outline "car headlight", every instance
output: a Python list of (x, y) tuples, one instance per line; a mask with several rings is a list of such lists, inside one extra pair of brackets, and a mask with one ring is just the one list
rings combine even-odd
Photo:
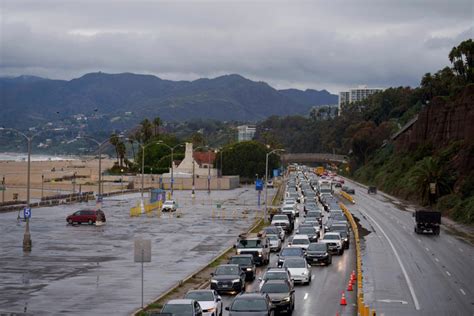
[(283, 298), (283, 301), (289, 302), (291, 299), (292, 298), (288, 296), (288, 297)]
[(236, 283), (242, 281), (239, 279), (236, 279), (232, 280), (232, 283)]
[(211, 279), (211, 283), (218, 283), (218, 281), (213, 279)]
[(260, 257), (262, 257), (262, 254), (260, 253), (257, 255)]
[(328, 256), (328, 253), (326, 252), (325, 251), (324, 256)]
[(349, 238), (344, 238), (344, 242), (345, 240), (347, 243), (348, 239)]
[(252, 271), (252, 268), (246, 268), (246, 271)]
[(236, 252), (238, 256), (239, 255), (240, 255), (241, 252), (238, 248)]
[(308, 274), (308, 271), (302, 271), (304, 272), (301, 274), (306, 275)]
[(207, 309), (205, 312), (211, 313), (216, 311), (216, 308), (214, 307)]

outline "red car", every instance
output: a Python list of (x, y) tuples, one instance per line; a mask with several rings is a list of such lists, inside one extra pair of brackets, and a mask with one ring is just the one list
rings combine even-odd
[[(87, 223), (91, 225), (96, 222), (98, 216), (101, 211), (102, 215), (104, 213), (100, 210), (79, 210), (70, 215), (66, 218), (66, 221), (70, 224), (76, 223), (80, 224), (83, 223)], [(103, 220), (105, 223), (105, 216), (103, 216)]]

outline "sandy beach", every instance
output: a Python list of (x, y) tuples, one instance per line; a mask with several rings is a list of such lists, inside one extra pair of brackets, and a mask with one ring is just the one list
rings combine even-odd
[[(43, 190), (43, 196), (54, 195), (60, 193), (65, 193), (74, 191), (96, 191), (97, 187), (99, 161), (96, 159), (87, 160), (75, 159), (69, 160), (43, 161), (31, 161), (31, 189), (30, 193), (32, 199), (40, 199)], [(27, 161), (0, 161), (0, 182), (4, 176), (6, 189), (4, 192), (0, 192), (0, 199), (7, 201), (12, 200), (15, 193), (18, 194), (18, 199), (26, 201), (27, 168)], [(113, 166), (115, 159), (102, 159), (102, 170), (104, 171)], [(67, 178), (73, 176), (76, 172), (76, 184), (74, 185), (72, 179)], [(104, 184), (104, 193), (109, 191), (108, 186)], [(44, 180), (42, 191), (42, 179)]]

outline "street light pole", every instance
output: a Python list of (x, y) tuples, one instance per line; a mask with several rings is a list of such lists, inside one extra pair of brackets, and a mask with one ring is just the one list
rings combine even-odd
[(210, 154), (209, 147), (207, 148), (208, 152), (208, 194), (212, 193), (211, 192), (210, 187), (211, 174), (210, 176)]
[(193, 169), (192, 182), (192, 198), (195, 198), (195, 164), (194, 157), (192, 157), (193, 163), (193, 167), (192, 171)]
[[(30, 209), (30, 197), (31, 175), (30, 177), (31, 169), (31, 144), (34, 137), (38, 135), (41, 131), (31, 136), (28, 136), (22, 132), (16, 129), (12, 128), (8, 128), (0, 127), (0, 131), (6, 130), (7, 131), (12, 131), (23, 137), (27, 140), (28, 155), (27, 178), (27, 204), (26, 208)], [(23, 241), (23, 251), (27, 252), (31, 251), (32, 246), (32, 242), (31, 237), (29, 226), (29, 217), (26, 218), (26, 224), (24, 236)]]
[(266, 221), (267, 217), (267, 206), (268, 198), (267, 200), (268, 192), (268, 188), (267, 184), (268, 180), (268, 161), (269, 157), (272, 153), (286, 151), (283, 149), (275, 149), (266, 154), (265, 176), (265, 199), (264, 218), (264, 222)]
[(141, 143), (142, 153), (142, 165), (141, 169), (142, 173), (141, 180), (141, 199), (143, 200), (144, 182), (144, 165), (145, 147), (147, 145), (142, 145)]
[(171, 196), (173, 196), (174, 192), (174, 167), (173, 163), (174, 155), (174, 150), (178, 147), (183, 146), (183, 144), (179, 144), (173, 147), (170, 146), (165, 143), (161, 140), (156, 143), (159, 144), (160, 144), (165, 146), (169, 148), (171, 152)]
[(42, 178), (41, 191), (41, 200), (43, 200), (44, 194), (44, 174), (42, 174)]

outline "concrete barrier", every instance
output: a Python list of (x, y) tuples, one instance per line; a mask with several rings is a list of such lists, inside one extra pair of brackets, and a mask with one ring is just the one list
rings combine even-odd
[(358, 315), (364, 316), (375, 315), (375, 310), (371, 311), (369, 306), (365, 304), (364, 299), (363, 287), (362, 262), (361, 252), (360, 241), (359, 233), (357, 225), (351, 213), (343, 203), (338, 203), (348, 219), (350, 224), (353, 231), (355, 241), (356, 245), (356, 266), (357, 288), (357, 305)]

